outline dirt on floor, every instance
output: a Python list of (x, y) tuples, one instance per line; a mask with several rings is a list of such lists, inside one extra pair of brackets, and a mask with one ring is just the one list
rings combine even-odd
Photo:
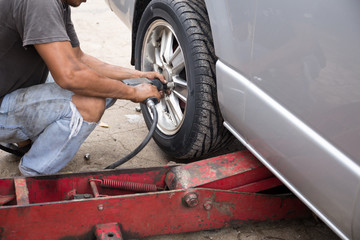
[[(141, 113), (136, 111), (137, 104), (127, 101), (119, 100), (112, 108), (108, 109), (102, 119), (103, 126), (98, 126), (82, 146), (77, 154), (61, 172), (79, 172), (100, 170), (131, 152), (144, 138), (148, 131), (143, 120)], [(132, 68), (130, 64), (130, 32), (102, 0), (94, 0), (73, 9), (73, 21), (79, 37), (83, 51), (106, 62)], [(316, 239), (339, 239), (325, 224), (315, 218), (272, 222), (266, 222), (247, 224), (225, 229), (167, 236), (159, 236), (148, 238), (152, 240), (213, 239), (225, 240), (245, 239), (249, 240), (272, 239), (284, 240), (297, 239), (305, 240)], [(157, 166), (162, 166), (173, 160), (161, 151), (152, 139), (144, 150), (130, 161), (122, 166), (122, 168), (134, 167), (139, 168)], [(18, 168), (19, 158), (4, 152), (0, 151), (0, 178), (20, 175)], [(84, 155), (89, 153), (90, 159), (85, 161)]]

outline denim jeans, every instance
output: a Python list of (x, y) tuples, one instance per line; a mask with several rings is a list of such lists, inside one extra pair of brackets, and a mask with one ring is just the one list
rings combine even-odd
[[(26, 176), (32, 175), (49, 174), (55, 173), (62, 169), (74, 156), (89, 134), (93, 131), (97, 124), (84, 121), (74, 104), (71, 102), (73, 93), (60, 87), (55, 82), (51, 82), (17, 90), (5, 96), (0, 107), (0, 142), (14, 143), (30, 139), (33, 143), (31, 148), (22, 158), (19, 165), (20, 172)], [(108, 100), (108, 104), (112, 101)]]

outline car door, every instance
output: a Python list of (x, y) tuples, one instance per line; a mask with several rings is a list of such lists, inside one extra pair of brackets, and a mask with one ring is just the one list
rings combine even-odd
[(251, 68), (251, 78), (247, 85), (248, 90), (245, 112), (245, 118), (248, 144), (262, 157), (264, 161), (306, 203), (331, 227), (341, 236), (351, 237), (351, 223), (355, 206), (359, 181), (359, 173), (360, 153), (358, 145), (360, 138), (360, 72), (358, 67), (360, 63), (360, 38), (359, 15), (360, 5), (359, 1), (313, 0), (298, 1), (271, 0), (257, 2), (256, 13), (256, 20)]

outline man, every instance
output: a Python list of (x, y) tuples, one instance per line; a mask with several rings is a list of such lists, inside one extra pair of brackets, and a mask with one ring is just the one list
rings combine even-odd
[[(147, 98), (152, 96), (160, 99), (161, 95), (154, 86), (147, 84), (131, 87), (121, 83), (122, 79), (145, 77), (150, 79), (158, 78), (165, 83), (164, 77), (160, 74), (155, 72), (143, 72), (107, 64), (82, 52), (71, 19), (70, 6), (76, 7), (87, 0), (0, 0), (0, 142), (12, 143), (32, 141), (31, 149), (22, 157), (19, 166), (21, 173), (26, 176), (33, 175), (54, 173), (60, 170), (73, 158), (80, 146), (95, 127), (102, 116), (106, 107), (106, 98), (126, 99), (136, 102), (142, 102)], [(56, 83), (44, 83), (47, 78), (49, 70)]]

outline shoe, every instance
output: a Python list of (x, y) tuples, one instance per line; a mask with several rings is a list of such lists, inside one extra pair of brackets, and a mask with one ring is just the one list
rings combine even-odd
[(31, 147), (32, 144), (29, 144), (23, 147), (18, 147), (16, 143), (4, 143), (0, 142), (0, 149), (7, 152), (15, 155), (21, 157), (27, 153)]

